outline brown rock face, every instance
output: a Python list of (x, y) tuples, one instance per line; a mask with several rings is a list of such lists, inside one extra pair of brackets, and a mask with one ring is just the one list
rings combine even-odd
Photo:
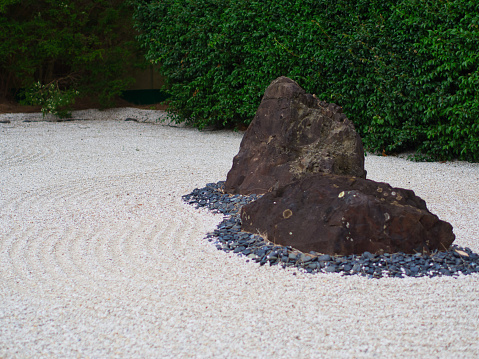
[(226, 193), (237, 194), (263, 194), (272, 189), (278, 188), (309, 175), (316, 173), (328, 173), (340, 175), (347, 175), (365, 178), (364, 161), (364, 153), (361, 140), (353, 125), (342, 112), (339, 106), (319, 101), (314, 95), (308, 94), (294, 81), (286, 77), (280, 77), (272, 82), (266, 90), (262, 101), (253, 120), (243, 138), (239, 152), (234, 158), (232, 167), (227, 176), (225, 187)]
[(445, 250), (451, 245), (455, 238), (450, 224), (440, 220), (427, 209), (425, 202), (410, 190), (394, 188), (385, 183), (380, 183), (360, 178), (322, 174), (315, 174), (266, 194), (262, 198), (243, 207), (241, 213), (242, 231), (258, 233), (271, 242), (286, 246), (291, 246), (303, 252), (315, 251), (321, 253), (333, 255), (361, 254), (366, 251), (377, 254), (403, 252), (407, 253), (428, 252), (434, 250)]

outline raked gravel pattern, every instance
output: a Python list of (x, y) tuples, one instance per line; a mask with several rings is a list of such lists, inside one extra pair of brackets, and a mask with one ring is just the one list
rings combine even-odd
[[(223, 219), (222, 215), (195, 208), (183, 202), (182, 196), (207, 184), (225, 179), (243, 134), (225, 131), (210, 132), (164, 125), (155, 120), (165, 113), (122, 108), (103, 118), (87, 111), (74, 122), (35, 122), (42, 117), (0, 114), (0, 143), (0, 358), (146, 358), (150, 357), (181, 358), (266, 358), (287, 357), (310, 358), (477, 358), (479, 354), (479, 275), (371, 279), (361, 276), (342, 276), (337, 273), (309, 274), (295, 268), (261, 265), (236, 254), (219, 250), (205, 238)], [(426, 201), (430, 210), (454, 226), (457, 245), (479, 252), (479, 165), (460, 162), (434, 163), (417, 163), (398, 158), (367, 155), (366, 160), (368, 178), (412, 189)]]

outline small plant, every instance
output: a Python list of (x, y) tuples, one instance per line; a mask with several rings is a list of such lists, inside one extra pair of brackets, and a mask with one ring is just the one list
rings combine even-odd
[(71, 107), (74, 103), (75, 99), (79, 92), (73, 89), (63, 90), (60, 89), (57, 82), (43, 85), (39, 82), (35, 82), (30, 88), (25, 91), (25, 99), (21, 103), (28, 105), (38, 105), (42, 106), (41, 111), (44, 117), (49, 113), (60, 118), (71, 118)]
[(27, 102), (39, 104), (43, 107), (42, 112), (64, 116), (68, 114), (67, 108), (76, 96), (94, 101), (102, 108), (114, 106), (116, 98), (134, 81), (132, 74), (134, 70), (146, 68), (147, 63), (139, 46), (136, 42), (132, 21), (133, 6), (129, 0), (87, 0), (83, 1), (63, 0), (0, 0), (0, 98), (10, 98), (17, 95), (19, 89), (26, 89)]

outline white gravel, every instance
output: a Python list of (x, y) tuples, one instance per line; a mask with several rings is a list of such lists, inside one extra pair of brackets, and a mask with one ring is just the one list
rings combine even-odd
[[(165, 115), (161, 112), (130, 109), (119, 109), (105, 112), (89, 111), (74, 113), (74, 117), (87, 120), (57, 123), (24, 121), (41, 119), (41, 115), (0, 115), (0, 120), (11, 120), (6, 124), (0, 124), (0, 358), (185, 358), (189, 357), (248, 358), (479, 358), (479, 275), (440, 278), (368, 279), (357, 276), (345, 277), (335, 274), (308, 275), (292, 270), (258, 265), (238, 256), (219, 251), (203, 237), (221, 221), (221, 217), (183, 204), (180, 196), (207, 183), (225, 179), (243, 134), (225, 131), (207, 132), (158, 124), (156, 119)], [(427, 201), (430, 210), (453, 224), (457, 244), (479, 252), (479, 165), (461, 162), (435, 163), (414, 163), (403, 159), (368, 155), (366, 159), (368, 178), (411, 189)], [(129, 117), (137, 118), (139, 122), (119, 121)]]

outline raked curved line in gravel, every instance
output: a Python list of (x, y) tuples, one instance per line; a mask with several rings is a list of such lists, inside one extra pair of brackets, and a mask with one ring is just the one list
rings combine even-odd
[[(180, 197), (197, 187), (224, 179), (238, 150), (242, 134), (224, 131), (212, 132), (166, 126), (155, 121), (165, 113), (130, 109), (119, 109), (107, 112), (89, 111), (74, 114), (75, 118), (90, 119), (63, 123), (21, 121), (41, 119), (41, 115), (0, 114), (12, 122), (0, 125), (0, 358), (158, 358), (240, 357), (257, 358), (295, 357), (304, 358), (367, 358), (371, 357), (474, 358), (479, 357), (479, 276), (369, 280), (360, 276), (344, 277), (334, 274), (309, 275), (276, 267), (260, 266), (241, 257), (219, 251), (203, 237), (221, 221), (221, 217), (183, 204)], [(440, 163), (416, 163), (393, 157), (366, 156), (368, 178), (411, 189), (426, 200), (431, 211), (453, 224), (457, 243), (479, 252), (479, 165), (460, 162)], [(136, 118), (139, 122), (125, 122), (125, 118)]]

